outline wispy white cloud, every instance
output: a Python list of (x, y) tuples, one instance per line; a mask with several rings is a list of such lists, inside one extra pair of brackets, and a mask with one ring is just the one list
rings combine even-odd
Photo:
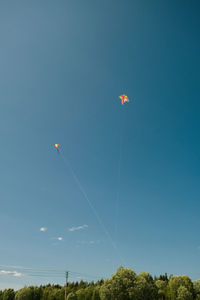
[(70, 233), (71, 232), (85, 229), (86, 228), (88, 228), (88, 225), (85, 224), (80, 226), (74, 227), (69, 228)]
[(24, 276), (23, 275), (23, 274), (19, 272), (14, 271), (16, 272), (13, 273), (13, 276), (18, 277)]
[(43, 232), (47, 231), (47, 228), (46, 227), (42, 227), (41, 226), (40, 231)]
[(3, 275), (13, 275), (15, 277), (19, 277), (23, 276), (23, 274), (16, 271), (10, 271), (4, 270), (0, 270), (0, 274)]

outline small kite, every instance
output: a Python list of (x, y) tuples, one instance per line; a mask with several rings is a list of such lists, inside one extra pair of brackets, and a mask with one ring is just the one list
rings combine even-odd
[(59, 149), (60, 144), (55, 144), (54, 147), (54, 149), (55, 147), (58, 153), (60, 152)]
[(119, 97), (121, 100), (122, 106), (125, 102), (129, 102), (129, 97), (128, 99), (127, 95), (124, 94), (124, 95), (119, 96)]

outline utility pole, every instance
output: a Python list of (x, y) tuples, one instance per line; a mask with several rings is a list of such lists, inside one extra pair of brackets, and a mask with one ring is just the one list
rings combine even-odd
[(69, 273), (67, 270), (65, 274), (66, 275), (66, 279), (65, 290), (65, 300), (66, 300), (67, 287), (68, 283), (68, 277)]

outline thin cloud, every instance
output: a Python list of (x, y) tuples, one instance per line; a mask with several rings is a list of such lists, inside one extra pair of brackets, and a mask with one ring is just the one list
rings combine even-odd
[(46, 227), (42, 227), (41, 226), (40, 231), (43, 232), (47, 231), (47, 228)]
[(3, 275), (13, 275), (15, 277), (19, 277), (23, 276), (23, 274), (16, 271), (12, 271), (0, 270), (0, 274)]
[(13, 276), (18, 277), (24, 276), (23, 275), (23, 274), (15, 271), (13, 274)]
[(88, 225), (85, 224), (80, 226), (74, 227), (69, 228), (69, 231), (72, 232), (85, 229), (86, 228), (88, 228)]
[(51, 237), (50, 240), (54, 240), (63, 241), (64, 240), (63, 237), (59, 236), (60, 237)]

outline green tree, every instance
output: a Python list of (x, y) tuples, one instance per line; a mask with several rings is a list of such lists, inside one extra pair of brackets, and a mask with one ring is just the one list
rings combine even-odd
[(114, 275), (112, 275), (111, 279), (105, 280), (103, 285), (101, 286), (100, 291), (100, 296), (101, 300), (127, 300), (132, 299), (131, 297), (134, 285), (136, 278), (136, 274), (133, 270), (126, 268), (120, 267)]
[(50, 300), (51, 298), (51, 294), (52, 290), (51, 286), (48, 285), (44, 287), (43, 290), (41, 300)]
[(96, 286), (93, 291), (92, 300), (101, 300), (100, 297), (100, 286)]
[(158, 295), (159, 299), (164, 300), (166, 300), (168, 295), (168, 282), (166, 281), (160, 280), (156, 280), (155, 284), (157, 287), (158, 291)]
[(94, 284), (93, 284), (89, 285), (89, 286), (85, 288), (85, 299), (83, 300), (91, 300), (93, 295), (94, 288)]
[(77, 300), (85, 300), (85, 290), (86, 289), (82, 288), (80, 289), (76, 292), (77, 298)]
[(195, 297), (196, 300), (200, 300), (200, 280), (197, 280), (193, 282), (193, 285)]
[(112, 284), (111, 279), (106, 279), (100, 289), (100, 299), (103, 300), (109, 300), (113, 299), (112, 296)]
[(103, 285), (104, 281), (102, 278), (100, 281), (99, 279), (96, 283), (96, 285), (101, 286)]
[(77, 297), (76, 293), (72, 292), (69, 294), (68, 293), (67, 300), (77, 300)]
[(177, 300), (178, 295), (178, 291), (179, 287), (183, 286), (184, 287), (188, 290), (188, 292), (192, 294), (192, 297), (194, 293), (193, 286), (191, 279), (187, 276), (171, 276), (168, 284), (169, 286), (170, 299), (173, 300)]
[(136, 276), (136, 278), (133, 289), (132, 288), (131, 299), (138, 300), (153, 300), (157, 299), (158, 294), (158, 290), (154, 282), (152, 277), (149, 273), (145, 272), (141, 272), (140, 274)]
[(185, 286), (181, 286), (178, 288), (177, 295), (177, 300), (193, 300), (193, 296), (191, 292), (189, 292), (187, 288)]
[(3, 300), (14, 300), (15, 296), (15, 293), (13, 289), (5, 289), (3, 292)]
[(64, 288), (57, 288), (53, 286), (46, 286), (43, 290), (43, 291), (42, 295), (41, 300), (63, 300), (64, 298)]
[(78, 286), (80, 287), (78, 288), (86, 288), (88, 285), (88, 283), (81, 280), (82, 281), (80, 281)]
[[(167, 281), (169, 281), (167, 273), (166, 272), (163, 276), (162, 273), (159, 277), (155, 276), (154, 279), (154, 281), (160, 280), (165, 281), (169, 282)], [(171, 274), (170, 276), (172, 276)]]
[(41, 289), (37, 287), (32, 286), (30, 287), (25, 287), (17, 291), (15, 295), (15, 300), (40, 300), (41, 293)]

